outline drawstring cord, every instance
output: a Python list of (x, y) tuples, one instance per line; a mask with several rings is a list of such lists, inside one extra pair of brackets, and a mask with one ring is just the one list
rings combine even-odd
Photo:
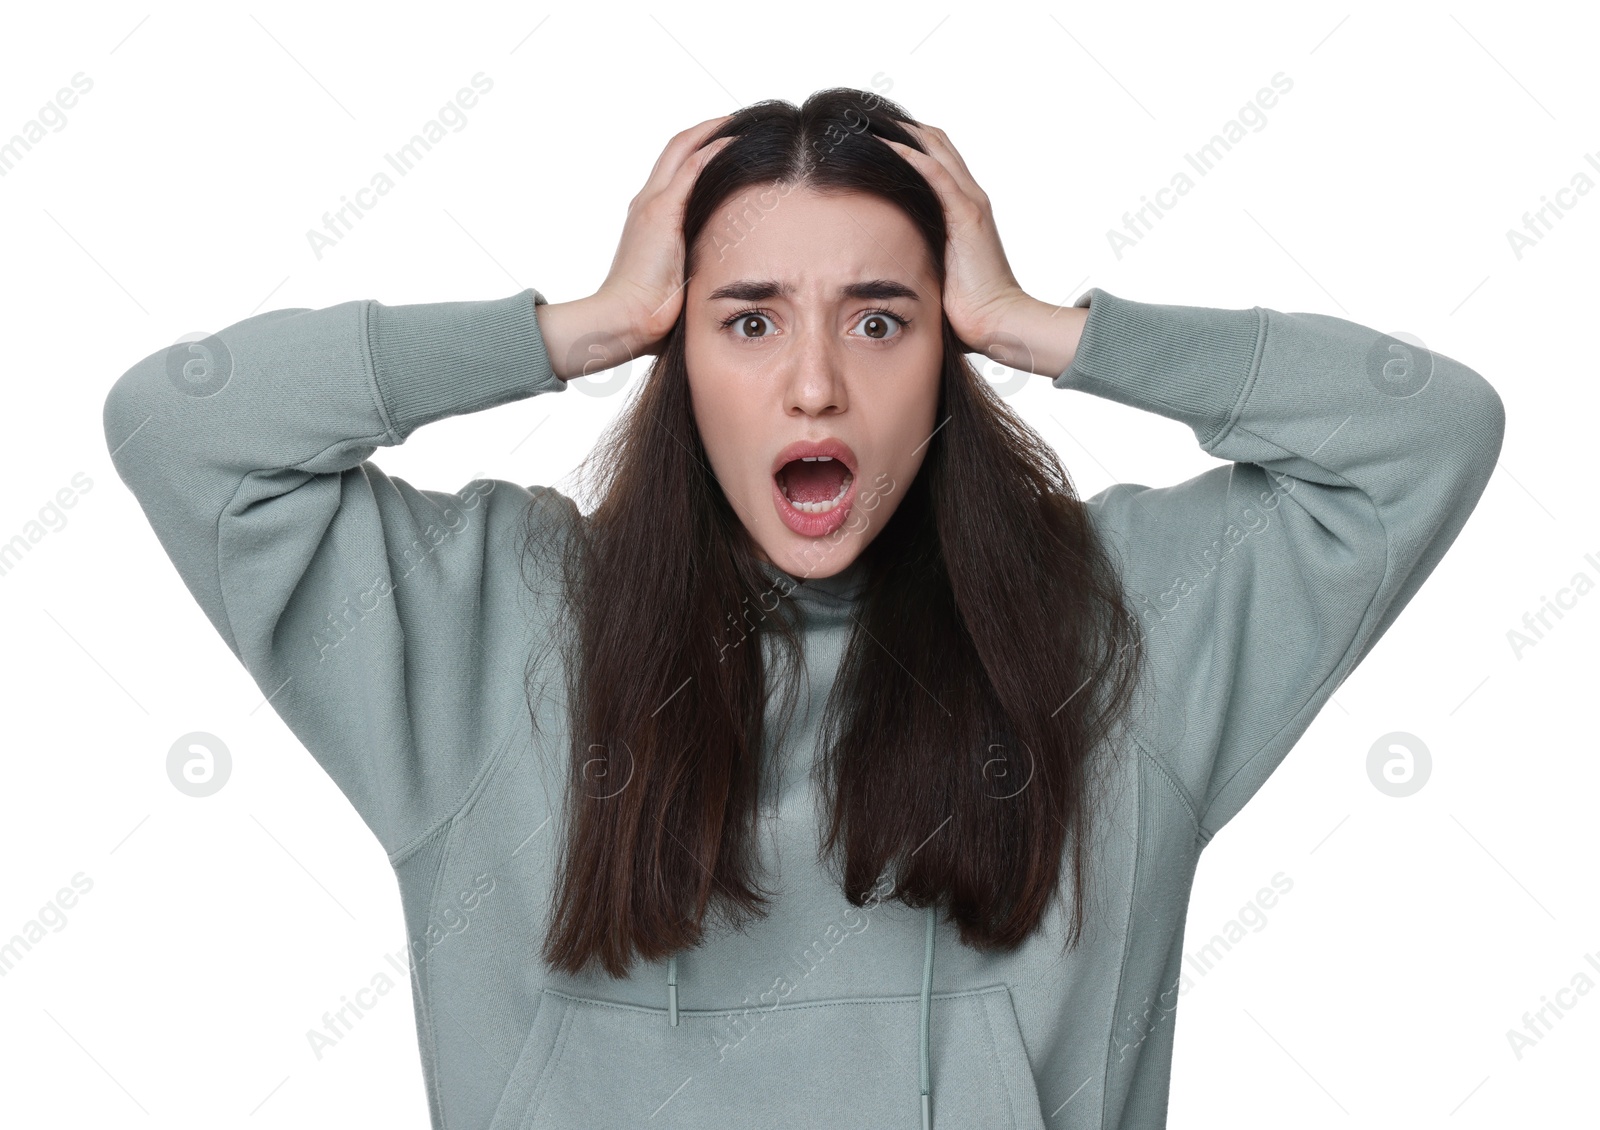
[(921, 1109), (923, 1130), (930, 1130), (931, 1124), (930, 1102), (931, 1082), (929, 1047), (930, 1039), (931, 991), (933, 970), (936, 911), (934, 905), (928, 905), (926, 917), (925, 958), (921, 999), (920, 1035)]
[(678, 1011), (677, 957), (675, 953), (669, 957), (667, 976), (669, 1016), (671, 1025), (677, 1026), (679, 1022)]
[[(931, 995), (933, 973), (936, 908), (931, 904), (926, 911), (925, 950), (920, 1016), (920, 1085), (921, 1123), (923, 1130), (931, 1130), (931, 1080), (930, 1057)], [(675, 953), (669, 957), (667, 972), (668, 1005), (670, 1025), (677, 1026), (679, 1022), (678, 1001), (677, 957)]]

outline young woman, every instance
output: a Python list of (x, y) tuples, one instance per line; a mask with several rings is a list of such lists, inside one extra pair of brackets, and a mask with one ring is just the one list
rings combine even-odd
[[(987, 199), (946, 136), (871, 93), (836, 88), (796, 106), (766, 101), (674, 136), (631, 205), (609, 277), (593, 296), (552, 305), (536, 289), (495, 300), (274, 310), (142, 361), (117, 382), (105, 404), (106, 436), (117, 466), (197, 601), (272, 703), (381, 841), (399, 878), (412, 945), (414, 1005), (436, 1127), (1157, 1127), (1164, 1124), (1187, 898), (1201, 849), (1256, 791), (1429, 574), (1465, 523), (1497, 460), (1504, 418), (1496, 391), (1469, 367), (1329, 315), (1139, 303), (1095, 288), (1065, 309), (1026, 295), (1010, 272)], [(489, 478), (447, 495), (387, 475), (368, 458), (432, 421), (525, 398), (646, 353), (657, 359), (602, 445), (592, 513), (556, 491)], [(1122, 483), (1081, 501), (1051, 449), (964, 359), (981, 350), (1070, 388), (1181, 420), (1224, 465), (1163, 490)]]

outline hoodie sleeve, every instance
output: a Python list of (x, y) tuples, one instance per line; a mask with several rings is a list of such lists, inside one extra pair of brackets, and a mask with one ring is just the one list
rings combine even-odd
[(1189, 424), (1204, 451), (1229, 463), (1159, 490), (1130, 482), (1113, 485), (1087, 501), (1122, 568), (1149, 657), (1146, 681), (1130, 721), (1134, 733), (1164, 769), (1204, 843), (1241, 809), (1283, 759), (1333, 692), (1394, 621), (1462, 529), (1495, 467), (1505, 426), (1501, 398), (1484, 378), (1463, 364), (1338, 317), (1255, 308), (1239, 310), (1132, 302), (1093, 288), (1075, 304), (1090, 309), (1073, 363), (1053, 382)]
[(152, 353), (121, 376), (107, 395), (102, 418), (112, 460), (190, 592), (275, 710), (337, 784), (392, 857), (458, 809), (510, 718), (523, 666), (500, 662), (517, 634), (512, 536), (527, 515), (535, 526), (569, 520), (577, 510), (555, 491), (478, 478), (455, 494), (417, 488), (368, 461), (378, 446), (399, 445), (420, 425), (566, 387), (550, 367), (534, 308), (546, 299), (532, 288), (503, 299), (388, 306), (366, 299), (318, 309), (283, 309), (244, 319), (201, 341)]

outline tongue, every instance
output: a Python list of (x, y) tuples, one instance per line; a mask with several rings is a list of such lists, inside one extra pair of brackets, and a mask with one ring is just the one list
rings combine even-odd
[(808, 462), (796, 459), (785, 465), (781, 472), (782, 484), (789, 499), (796, 502), (815, 503), (829, 501), (838, 495), (847, 472), (843, 463), (838, 460)]

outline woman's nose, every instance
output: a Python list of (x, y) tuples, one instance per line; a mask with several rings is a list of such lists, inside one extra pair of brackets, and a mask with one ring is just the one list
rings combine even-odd
[(842, 346), (831, 339), (823, 327), (827, 323), (813, 320), (810, 325), (797, 331), (786, 359), (786, 409), (796, 408), (809, 415), (816, 415), (831, 411), (843, 411), (847, 406)]

